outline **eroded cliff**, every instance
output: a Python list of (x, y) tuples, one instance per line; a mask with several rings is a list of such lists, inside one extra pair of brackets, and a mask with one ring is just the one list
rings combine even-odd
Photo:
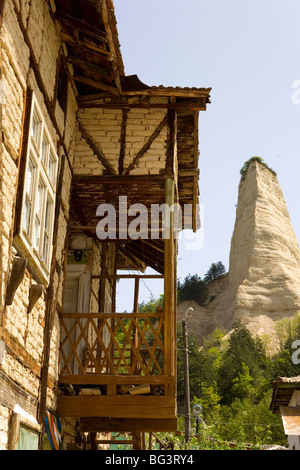
[[(265, 165), (253, 159), (249, 164), (240, 181), (236, 219), (231, 244), (229, 271), (226, 275), (208, 285), (209, 293), (209, 299), (214, 299), (203, 307), (193, 304), (195, 311), (192, 328), (201, 344), (204, 337), (219, 325), (229, 332), (235, 320), (240, 319), (246, 324), (252, 333), (269, 338), (270, 349), (276, 348), (276, 322), (284, 318), (293, 317), (300, 309), (300, 251), (299, 244), (293, 229), (287, 207), (276, 174)], [(187, 302), (178, 306), (178, 318), (181, 319), (187, 304)]]

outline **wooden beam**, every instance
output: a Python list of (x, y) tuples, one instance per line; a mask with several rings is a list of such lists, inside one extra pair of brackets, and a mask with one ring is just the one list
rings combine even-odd
[(48, 384), (50, 360), (51, 348), (51, 341), (57, 303), (57, 298), (55, 295), (55, 284), (54, 280), (56, 275), (57, 261), (57, 256), (59, 229), (59, 215), (61, 210), (62, 196), (64, 180), (65, 167), (67, 158), (65, 153), (62, 153), (60, 163), (59, 176), (57, 181), (54, 218), (53, 241), (53, 249), (51, 261), (49, 285), (46, 292), (45, 322), (44, 327), (43, 348), (41, 374), (38, 419), (39, 424), (41, 424), (42, 431), (40, 435), (39, 445), (39, 449), (43, 449), (45, 430), (45, 420), (48, 391)]
[(133, 91), (123, 91), (123, 96), (135, 96), (139, 95), (144, 96), (168, 97), (172, 96), (175, 97), (179, 97), (204, 98), (209, 99), (210, 91), (211, 93), (211, 88), (183, 88), (161, 87), (154, 87), (143, 90)]
[(204, 98), (192, 99), (191, 101), (187, 101), (172, 103), (152, 103), (149, 101), (143, 101), (129, 102), (128, 100), (105, 102), (103, 102), (103, 97), (99, 96), (99, 94), (94, 94), (92, 95), (82, 96), (78, 98), (79, 108), (93, 108), (116, 109), (171, 109), (179, 111), (186, 111), (197, 112), (206, 110), (206, 101)]
[(152, 376), (143, 376), (139, 375), (135, 376), (122, 376), (120, 375), (116, 376), (101, 374), (87, 374), (83, 375), (61, 375), (59, 379), (59, 383), (63, 384), (67, 384), (71, 383), (74, 385), (107, 385), (111, 384), (120, 385), (136, 385), (149, 383), (152, 385), (161, 385), (170, 384), (175, 385), (175, 381), (174, 377), (158, 375)]
[(175, 172), (175, 165), (177, 162), (177, 156), (176, 152), (177, 148), (177, 116), (176, 111), (172, 110), (168, 110), (168, 128), (169, 126), (168, 144), (165, 171), (167, 177), (174, 178)]
[(30, 395), (18, 385), (10, 378), (0, 371), (0, 401), (2, 405), (10, 410), (14, 410), (14, 409), (17, 404), (25, 410), (29, 414), (36, 417), (37, 414), (38, 402), (35, 398)]
[(77, 82), (81, 83), (100, 90), (109, 92), (111, 94), (116, 95), (118, 94), (118, 90), (114, 86), (108, 85), (100, 81), (97, 81), (87, 77), (76, 74), (74, 74), (73, 76), (72, 74), (72, 79)]
[(132, 162), (124, 172), (124, 175), (128, 175), (132, 169), (134, 169), (136, 165), (137, 165), (139, 161), (147, 151), (150, 147), (153, 142), (158, 136), (162, 130), (168, 122), (168, 115), (163, 118), (163, 119), (152, 134), (133, 160)]
[(124, 161), (126, 146), (126, 134), (127, 122), (128, 114), (129, 110), (123, 108), (122, 113), (122, 123), (121, 128), (120, 145), (119, 166), (119, 174), (122, 175), (124, 170)]
[(9, 429), (8, 440), (8, 450), (13, 451), (18, 450), (18, 445), (20, 430), (20, 414), (13, 412), (10, 417)]
[(90, 318), (97, 319), (117, 319), (121, 317), (128, 319), (129, 318), (158, 318), (164, 315), (161, 313), (145, 313), (135, 312), (123, 314), (119, 312), (117, 313), (98, 312), (88, 313), (83, 313), (73, 312), (71, 313), (61, 313), (61, 317), (71, 319), (71, 318), (92, 319)]
[(85, 183), (89, 183), (97, 185), (102, 185), (107, 184), (112, 186), (126, 184), (130, 185), (135, 184), (140, 184), (142, 188), (146, 183), (150, 184), (157, 183), (161, 183), (161, 185), (164, 185), (165, 177), (164, 175), (111, 175), (101, 175), (97, 176), (87, 175), (78, 175), (74, 174), (73, 179), (75, 181), (80, 181)]
[(175, 418), (176, 401), (175, 397), (167, 396), (168, 397), (158, 396), (118, 395), (114, 396), (58, 396), (58, 417), (73, 417), (80, 418), (97, 417), (120, 418), (153, 418), (170, 419)]
[[(95, 275), (91, 276), (91, 279), (99, 279), (103, 278), (112, 279), (162, 279), (165, 277), (162, 275), (148, 275), (144, 274), (140, 275), (134, 275), (136, 274), (128, 275), (124, 274), (124, 275), (119, 274), (121, 275), (115, 274), (117, 275)], [(155, 248), (154, 245), (153, 248)]]
[(120, 71), (120, 64), (121, 58), (115, 46), (114, 37), (113, 32), (112, 34), (109, 18), (108, 9), (107, 5), (106, 0), (102, 0), (100, 5), (98, 6), (107, 35), (110, 51), (112, 52), (113, 60), (113, 64), (115, 79), (116, 84), (119, 95), (122, 93), (121, 78), (121, 73), (123, 76), (123, 71), (124, 70)]
[(103, 42), (107, 42), (108, 38), (106, 32), (100, 30), (91, 25), (86, 22), (76, 18), (60, 10), (57, 10), (54, 15), (56, 19), (62, 23), (75, 29), (85, 34), (93, 37)]
[[(176, 322), (174, 297), (175, 257), (174, 234), (174, 221), (171, 212), (170, 220), (166, 220), (165, 224), (169, 230), (169, 238), (165, 239), (164, 275), (164, 303), (165, 307), (164, 330), (165, 363), (165, 370), (164, 371), (166, 375), (175, 375), (176, 367), (175, 363), (176, 341)], [(174, 182), (171, 178), (166, 180), (166, 188), (165, 203), (171, 207), (174, 203)]]
[(63, 41), (72, 46), (78, 47), (79, 48), (85, 51), (90, 51), (94, 53), (100, 54), (102, 56), (106, 57), (108, 61), (112, 61), (112, 53), (109, 51), (86, 41), (83, 41), (79, 39), (64, 31), (61, 31), (61, 37)]
[(108, 439), (106, 440), (96, 439), (95, 443), (96, 442), (98, 444), (109, 444), (126, 445), (132, 445), (134, 441), (132, 440), (124, 440)]
[(97, 157), (100, 162), (111, 175), (115, 175), (116, 173), (114, 169), (110, 163), (108, 161), (104, 155), (98, 144), (96, 144), (93, 140), (93, 139), (86, 130), (81, 123), (78, 123), (78, 128), (83, 137), (94, 153)]
[(68, 55), (66, 58), (66, 61), (74, 65), (78, 66), (88, 72), (92, 72), (108, 80), (113, 80), (112, 73), (111, 71), (106, 68), (87, 61), (79, 58), (72, 55)]
[(139, 418), (135, 419), (127, 418), (81, 418), (79, 426), (81, 432), (152, 432), (177, 432), (177, 418), (165, 419), (153, 419)]

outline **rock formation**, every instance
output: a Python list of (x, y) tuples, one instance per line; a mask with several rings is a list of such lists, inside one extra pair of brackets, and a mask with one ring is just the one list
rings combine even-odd
[[(204, 337), (218, 326), (222, 327), (229, 332), (235, 320), (239, 319), (244, 322), (252, 333), (269, 337), (272, 350), (277, 346), (273, 342), (277, 320), (294, 316), (300, 309), (300, 248), (290, 220), (288, 211), (276, 174), (265, 165), (256, 160), (252, 160), (243, 174), (240, 183), (235, 225), (231, 243), (229, 270), (227, 274), (209, 284), (209, 303), (203, 307), (193, 304), (195, 311), (195, 317), (191, 326), (201, 344)], [(178, 309), (178, 318), (180, 319), (189, 302), (183, 302)]]

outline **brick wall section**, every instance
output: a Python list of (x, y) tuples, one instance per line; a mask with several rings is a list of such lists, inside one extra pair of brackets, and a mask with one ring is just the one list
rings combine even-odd
[[(98, 147), (100, 147), (105, 157), (113, 167), (117, 175), (120, 150), (120, 143), (122, 120), (122, 110), (118, 109), (88, 108), (79, 110), (79, 121)], [(134, 108), (128, 111), (126, 133), (126, 146), (124, 162), (124, 170), (130, 165), (134, 158), (147, 142), (157, 127), (166, 115), (166, 111), (162, 109), (146, 109)], [(167, 127), (164, 127), (160, 133), (140, 160), (137, 166), (132, 170), (130, 174), (135, 175), (159, 174), (159, 172), (165, 168)], [(92, 150), (78, 131), (76, 139), (76, 147), (74, 165), (74, 173), (84, 175), (102, 175), (104, 169)], [(167, 101), (163, 98), (151, 98), (151, 102), (156, 103), (164, 103)]]

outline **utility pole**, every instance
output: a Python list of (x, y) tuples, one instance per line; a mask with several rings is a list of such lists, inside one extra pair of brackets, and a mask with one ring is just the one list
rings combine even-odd
[(188, 316), (191, 316), (194, 311), (191, 307), (185, 312), (185, 317), (182, 321), (183, 345), (184, 369), (184, 404), (185, 426), (185, 440), (186, 444), (189, 441), (191, 433), (191, 423), (190, 402), (190, 394), (189, 371), (189, 362), (188, 353), (189, 355), (188, 346), (187, 323)]

